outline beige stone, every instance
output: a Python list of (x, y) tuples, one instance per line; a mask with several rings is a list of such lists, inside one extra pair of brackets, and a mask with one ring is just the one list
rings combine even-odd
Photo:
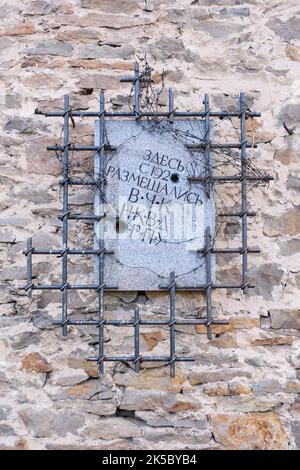
[(27, 372), (40, 373), (45, 373), (53, 371), (51, 366), (46, 359), (38, 353), (37, 352), (33, 352), (23, 358), (21, 362), (21, 370), (23, 370)]
[(284, 450), (288, 448), (288, 437), (283, 425), (278, 415), (272, 412), (266, 413), (250, 413), (243, 415), (210, 414), (210, 420), (215, 440), (227, 448), (235, 450)]
[(288, 345), (292, 345), (293, 343), (293, 338), (291, 337), (272, 337), (268, 338), (265, 338), (257, 339), (251, 342), (251, 345), (256, 346), (269, 346)]
[(129, 370), (125, 373), (116, 373), (114, 376), (114, 380), (116, 384), (120, 386), (124, 386), (133, 387), (139, 389), (149, 389), (147, 390), (155, 389), (163, 391), (167, 391), (173, 393), (178, 393), (182, 390), (182, 385), (186, 379), (186, 375), (177, 368), (176, 377), (172, 378), (170, 377), (169, 368), (163, 367), (165, 368), (144, 370), (137, 374), (131, 370)]

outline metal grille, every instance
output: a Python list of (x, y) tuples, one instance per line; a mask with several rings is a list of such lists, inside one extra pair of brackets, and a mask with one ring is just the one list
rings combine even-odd
[[(114, 361), (128, 362), (134, 365), (135, 371), (139, 372), (142, 362), (162, 362), (170, 365), (170, 375), (175, 376), (175, 362), (194, 361), (193, 357), (176, 355), (175, 332), (176, 325), (205, 325), (207, 329), (207, 338), (212, 339), (212, 325), (226, 325), (229, 321), (214, 318), (212, 312), (212, 291), (216, 289), (241, 289), (244, 293), (255, 286), (249, 284), (248, 273), (248, 253), (260, 253), (259, 248), (249, 248), (247, 242), (247, 218), (256, 215), (248, 210), (247, 197), (247, 183), (255, 181), (269, 181), (274, 178), (266, 175), (253, 176), (247, 174), (247, 160), (246, 149), (255, 146), (246, 140), (246, 119), (260, 116), (260, 113), (250, 111), (246, 106), (244, 93), (240, 93), (239, 108), (238, 112), (210, 111), (209, 96), (205, 94), (203, 111), (189, 112), (175, 110), (173, 90), (169, 89), (168, 112), (143, 111), (140, 104), (141, 84), (145, 77), (141, 75), (138, 64), (135, 64), (133, 77), (127, 77), (121, 80), (133, 83), (134, 93), (134, 111), (111, 112), (105, 109), (104, 92), (100, 94), (100, 111), (72, 111), (68, 95), (64, 97), (64, 112), (55, 112), (39, 113), (49, 117), (63, 117), (63, 145), (48, 146), (46, 150), (54, 152), (60, 151), (63, 155), (63, 178), (60, 182), (63, 192), (62, 233), (62, 248), (53, 250), (49, 249), (37, 249), (33, 247), (31, 237), (27, 242), (27, 248), (24, 252), (27, 258), (27, 283), (25, 288), (30, 297), (33, 290), (61, 290), (61, 319), (52, 323), (61, 327), (64, 337), (68, 332), (68, 325), (94, 325), (98, 330), (98, 354), (87, 359), (98, 362), (100, 374), (104, 372), (104, 363)], [(203, 150), (205, 161), (207, 161), (205, 177), (189, 178), (193, 182), (204, 184), (206, 193), (209, 197), (212, 185), (217, 182), (239, 182), (241, 186), (241, 211), (218, 214), (223, 217), (241, 218), (242, 234), (241, 247), (216, 249), (209, 227), (205, 232), (205, 246), (200, 252), (205, 262), (206, 283), (195, 287), (176, 287), (175, 272), (170, 272), (169, 287), (161, 286), (159, 290), (169, 292), (169, 318), (165, 320), (145, 320), (140, 317), (139, 308), (135, 305), (132, 320), (110, 320), (105, 318), (104, 305), (105, 292), (114, 292), (119, 288), (104, 284), (105, 256), (113, 254), (105, 250), (104, 241), (95, 239), (94, 249), (72, 249), (68, 246), (69, 220), (94, 221), (95, 233), (102, 216), (98, 208), (104, 200), (105, 182), (104, 168), (105, 136), (105, 118), (130, 118), (138, 120), (145, 118), (168, 118), (172, 122), (178, 118), (196, 118), (204, 120), (205, 129), (203, 141), (197, 146)], [(98, 318), (89, 320), (73, 320), (68, 313), (68, 293), (70, 289), (84, 289), (96, 291), (98, 296)], [(229, 254), (240, 254), (242, 258), (241, 283), (223, 284), (212, 281), (212, 257), (214, 253)], [(127, 356), (109, 356), (105, 354), (104, 341), (105, 327), (109, 325), (119, 327), (132, 327), (134, 331), (134, 354)], [(154, 326), (169, 327), (169, 354), (164, 356), (140, 355), (140, 326)], [(203, 291), (206, 298), (206, 318), (185, 319), (176, 317), (175, 306), (176, 291)], [(100, 131), (100, 141), (98, 146), (83, 146), (71, 144), (69, 138), (69, 123), (77, 118), (90, 117), (99, 119)], [(93, 255), (97, 263), (97, 283), (81, 285), (68, 283), (68, 258), (77, 255)], [(53, 255), (61, 257), (61, 283), (48, 285), (33, 283), (33, 255)], [(239, 149), (241, 171), (239, 176), (214, 176), (210, 165), (211, 151), (215, 149)], [(218, 144), (210, 142), (209, 136), (210, 124), (213, 118), (224, 119), (235, 117), (240, 119), (240, 141), (232, 144)], [(72, 214), (69, 207), (69, 187), (74, 185), (96, 186), (93, 215)], [(94, 178), (82, 181), (72, 177), (69, 166), (69, 151), (82, 152), (95, 151), (94, 170)]]

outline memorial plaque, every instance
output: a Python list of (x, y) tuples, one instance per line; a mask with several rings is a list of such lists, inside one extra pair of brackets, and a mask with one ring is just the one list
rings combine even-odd
[[(189, 181), (189, 177), (205, 175), (205, 161), (203, 151), (190, 149), (190, 145), (202, 141), (205, 124), (201, 121), (181, 121), (156, 123), (152, 121), (118, 121), (110, 120), (105, 122), (105, 140), (112, 149), (104, 152), (104, 171), (105, 177), (104, 204), (100, 211), (104, 215), (99, 224), (95, 224), (95, 238), (103, 237), (105, 249), (115, 252), (105, 256), (104, 281), (106, 285), (115, 286), (122, 290), (159, 290), (159, 287), (169, 285), (170, 272), (175, 271), (177, 287), (193, 287), (205, 284), (205, 257), (197, 251), (204, 247), (204, 236), (206, 227), (210, 227), (211, 233), (214, 237), (215, 223), (215, 203), (213, 193), (208, 198), (203, 183)], [(99, 122), (96, 121), (95, 144), (99, 146)], [(212, 262), (214, 269), (214, 256)]]

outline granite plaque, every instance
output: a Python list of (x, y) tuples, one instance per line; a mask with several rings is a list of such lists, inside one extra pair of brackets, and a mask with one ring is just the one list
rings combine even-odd
[[(105, 257), (104, 281), (106, 285), (115, 286), (122, 290), (159, 290), (159, 286), (168, 286), (170, 272), (175, 271), (176, 285), (180, 287), (196, 286), (205, 283), (205, 258), (197, 251), (203, 248), (205, 228), (209, 226), (213, 236), (215, 228), (215, 205), (213, 192), (208, 199), (202, 183), (189, 181), (189, 177), (205, 175), (205, 164), (203, 151), (190, 149), (190, 144), (196, 143), (203, 139), (204, 125), (202, 121), (188, 121), (162, 122), (125, 120), (121, 121), (107, 120), (105, 124), (105, 140), (113, 150), (105, 151), (104, 158), (105, 187), (104, 196), (105, 201), (101, 211), (104, 216), (99, 224), (95, 224), (95, 236), (103, 238), (105, 249), (115, 252)], [(99, 121), (96, 121), (95, 144), (99, 146)], [(214, 257), (212, 261), (214, 267)]]

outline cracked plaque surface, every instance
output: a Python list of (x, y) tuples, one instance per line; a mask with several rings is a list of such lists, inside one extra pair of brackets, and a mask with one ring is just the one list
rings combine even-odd
[[(202, 183), (189, 181), (188, 177), (205, 176), (205, 166), (204, 155), (201, 149), (191, 150), (191, 146), (202, 141), (204, 130), (204, 121), (189, 121), (161, 122), (124, 120), (120, 121), (106, 120), (105, 125), (105, 140), (111, 150), (106, 150), (104, 154), (105, 194), (105, 203), (102, 211), (105, 215), (99, 224), (95, 224), (95, 236), (103, 238), (105, 249), (114, 252), (105, 256), (104, 281), (106, 285), (116, 287), (120, 290), (158, 290), (169, 285), (170, 272), (175, 271), (177, 287), (194, 287), (205, 284), (205, 259), (197, 250), (204, 248), (204, 235), (206, 227), (210, 227), (211, 232), (214, 236), (215, 222), (215, 203), (212, 191), (209, 198)], [(95, 123), (95, 144), (99, 146), (99, 121)], [(214, 255), (212, 261), (214, 269)]]

